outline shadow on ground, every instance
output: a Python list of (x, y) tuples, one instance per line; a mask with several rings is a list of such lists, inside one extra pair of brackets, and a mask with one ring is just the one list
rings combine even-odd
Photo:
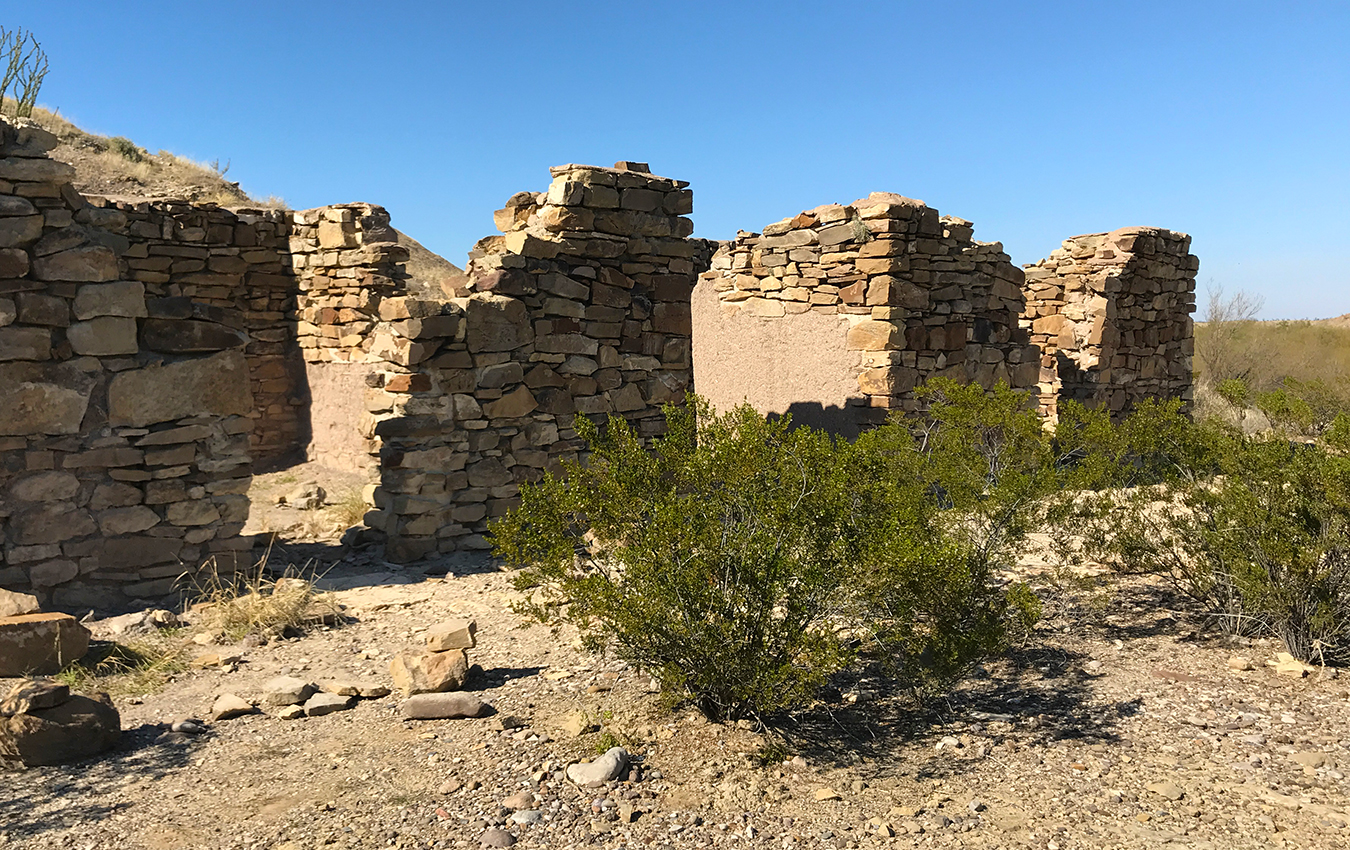
[(43, 767), (0, 772), (0, 784), (6, 787), (0, 797), (0, 837), (6, 836), (11, 840), (35, 838), (84, 823), (106, 819), (122, 809), (107, 803), (108, 793), (130, 777), (140, 780), (156, 780), (188, 766), (192, 758), (193, 743), (155, 743), (168, 727), (154, 723), (124, 730), (117, 748), (86, 762), (58, 767)]

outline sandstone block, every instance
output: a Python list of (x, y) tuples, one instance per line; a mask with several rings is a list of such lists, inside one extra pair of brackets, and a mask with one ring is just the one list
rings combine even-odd
[(71, 615), (58, 613), (28, 613), (0, 619), (0, 677), (15, 677), (31, 675), (51, 675), (83, 657), (89, 649), (90, 632)]
[[(2, 248), (0, 252), (0, 279), (22, 278), (29, 272), (29, 260), (27, 252), (18, 248)], [(0, 223), (0, 229), (4, 225)]]
[(143, 505), (136, 505), (127, 507), (114, 508), (102, 511), (99, 515), (98, 522), (101, 531), (107, 537), (140, 532), (159, 524), (160, 518), (154, 510)]
[(88, 513), (67, 502), (50, 502), (15, 514), (11, 519), (11, 531), (15, 544), (28, 545), (56, 543), (93, 533), (96, 527)]
[(20, 327), (0, 327), (0, 361), (29, 360), (47, 360), (51, 358), (51, 331), (46, 328)]
[(903, 346), (903, 336), (895, 324), (887, 321), (880, 321), (868, 319), (853, 325), (849, 330), (846, 337), (847, 348), (851, 350), (875, 351), (895, 349)]
[(248, 335), (244, 332), (211, 321), (148, 319), (142, 323), (140, 339), (142, 346), (148, 350), (169, 353), (194, 353), (218, 351), (244, 346), (248, 341)]
[(532, 342), (535, 337), (525, 305), (517, 299), (488, 293), (480, 293), (469, 297), (465, 317), (467, 347), (471, 353), (510, 351)]
[(13, 182), (52, 183), (68, 183), (75, 178), (75, 168), (67, 163), (47, 158), (6, 157), (0, 159), (0, 180)]
[(293, 705), (302, 704), (319, 690), (314, 684), (298, 678), (286, 676), (282, 676), (271, 679), (263, 686), (264, 696), (264, 702), (270, 705)]
[(522, 385), (512, 392), (499, 399), (483, 404), (484, 413), (490, 418), (516, 418), (528, 415), (538, 407), (537, 401), (528, 388)]
[(391, 660), (390, 671), (394, 686), (406, 696), (428, 693), (438, 693), (460, 688), (468, 669), (467, 655), (461, 650), (451, 650), (444, 652), (425, 652), (405, 651), (398, 654)]
[(109, 248), (102, 245), (88, 245), (37, 258), (33, 262), (33, 275), (39, 280), (48, 281), (99, 282), (116, 280), (118, 273), (117, 255)]
[(400, 709), (404, 716), (413, 719), (454, 719), (479, 717), (486, 713), (489, 707), (477, 698), (467, 693), (425, 693), (407, 698), (400, 705)]
[(476, 647), (476, 620), (455, 619), (437, 624), (428, 629), (425, 636), (428, 649), (434, 652), (453, 650), (466, 650)]
[(114, 316), (135, 318), (147, 316), (144, 284), (138, 281), (120, 281), (106, 284), (89, 284), (80, 287), (74, 300), (73, 308), (76, 320), (84, 320), (102, 316)]
[(104, 356), (135, 354), (138, 350), (136, 321), (132, 318), (118, 317), (99, 317), (88, 321), (76, 322), (67, 329), (67, 337), (75, 353), (83, 355)]
[(16, 298), (18, 313), (18, 321), (25, 324), (58, 327), (67, 327), (70, 323), (70, 311), (68, 303), (64, 298), (39, 293), (27, 292), (18, 294)]
[(29, 474), (14, 481), (9, 495), (16, 500), (34, 502), (62, 501), (73, 499), (80, 487), (78, 478), (69, 472), (48, 470)]
[(191, 416), (211, 414), (222, 416), (246, 415), (252, 408), (248, 368), (242, 353), (235, 349), (208, 357), (117, 373), (108, 388), (110, 425), (139, 427)]
[(39, 215), (0, 218), (0, 247), (9, 248), (23, 246), (33, 243), (41, 236), (43, 228), (43, 217)]
[(0, 755), (17, 760), (30, 767), (64, 764), (88, 758), (115, 747), (120, 737), (120, 717), (107, 694), (99, 693), (92, 696), (76, 695), (56, 706), (0, 718)]

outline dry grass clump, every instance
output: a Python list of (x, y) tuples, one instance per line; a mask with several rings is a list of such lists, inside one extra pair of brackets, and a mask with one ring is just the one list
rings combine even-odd
[(330, 509), (335, 521), (343, 529), (362, 524), (366, 513), (370, 510), (371, 506), (367, 504), (360, 490), (354, 489), (344, 492), (337, 501), (333, 503)]
[(191, 595), (197, 600), (189, 608), (195, 622), (194, 630), (222, 637), (232, 643), (250, 635), (269, 639), (300, 634), (315, 626), (332, 625), (340, 621), (342, 606), (329, 594), (319, 592), (313, 582), (319, 577), (307, 569), (288, 570), (286, 575), (274, 578), (265, 570), (266, 557), (246, 573), (223, 574), (213, 565), (196, 584)]
[(72, 691), (98, 690), (107, 692), (112, 696), (142, 696), (157, 692), (188, 668), (190, 641), (184, 639), (181, 628), (156, 632), (134, 640), (96, 644), (84, 658), (62, 670), (55, 678), (69, 686)]

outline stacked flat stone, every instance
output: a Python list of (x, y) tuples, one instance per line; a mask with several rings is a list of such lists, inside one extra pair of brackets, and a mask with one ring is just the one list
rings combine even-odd
[(377, 379), (367, 406), (376, 420), (371, 430), (380, 459), (381, 479), (367, 523), (388, 535), (386, 557), (403, 560), (458, 548), (483, 548), (486, 522), (518, 504), (518, 486), (577, 456), (581, 446), (573, 426), (576, 415), (625, 417), (646, 437), (663, 431), (662, 403), (681, 401), (692, 380), (689, 298), (698, 272), (707, 267), (711, 245), (690, 238), (692, 195), (685, 182), (654, 176), (640, 163), (620, 163), (613, 168), (573, 165), (556, 167), (547, 193), (518, 193), (494, 217), (503, 234), (482, 240), (471, 255), (469, 295), (444, 304), (397, 298), (384, 310), (390, 331), (377, 327), (374, 351), (410, 354), (389, 358), (393, 368)]
[(190, 299), (159, 294), (133, 275), (124, 212), (92, 206), (69, 185), (75, 170), (47, 157), (57, 139), (39, 128), (0, 122), (0, 586), (34, 592), (43, 603), (62, 608), (113, 608), (127, 600), (168, 594), (186, 563), (195, 567), (212, 557), (231, 570), (243, 545), (238, 535), (248, 511), (250, 403), (243, 333), (196, 311)]
[(1027, 306), (1023, 323), (1042, 352), (1039, 380), (1044, 414), (1053, 420), (1060, 399), (1073, 399), (1091, 406), (1101, 406), (1118, 415), (1146, 398), (1182, 398), (1188, 409), (1193, 396), (1192, 377), (1194, 290), (1200, 260), (1189, 252), (1190, 236), (1158, 228), (1131, 227), (1103, 233), (1072, 237), (1046, 259), (1026, 267)]
[[(920, 201), (889, 193), (874, 193), (849, 205), (827, 204), (765, 227), (761, 233), (741, 233), (718, 251), (703, 279), (713, 286), (721, 303), (747, 315), (770, 320), (810, 312), (846, 317), (848, 348), (863, 353), (856, 395), (849, 400), (859, 425), (881, 422), (889, 409), (916, 410), (913, 387), (938, 374), (989, 387), (1001, 380), (1018, 389), (1034, 388), (1037, 359), (1025, 332), (1017, 326), (1023, 303), (1021, 273), (998, 243), (973, 242), (971, 222), (945, 216)], [(709, 369), (737, 369), (737, 363), (710, 363)]]
[(299, 359), (294, 347), (296, 297), (288, 253), (289, 213), (272, 210), (231, 210), (177, 200), (131, 202), (92, 198), (88, 201), (101, 211), (104, 226), (124, 238), (127, 278), (142, 282), (149, 297), (175, 299), (177, 329), (194, 328), (202, 334), (248, 334), (244, 349), (254, 405), (250, 453), (261, 468), (273, 467), (293, 459), (305, 429), (302, 393), (298, 392)]

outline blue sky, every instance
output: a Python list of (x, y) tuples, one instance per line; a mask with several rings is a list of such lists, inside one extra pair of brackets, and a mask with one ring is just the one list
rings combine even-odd
[(460, 266), (475, 240), (494, 232), (490, 213), (516, 191), (545, 189), (550, 164), (647, 160), (657, 173), (693, 182), (697, 235), (724, 239), (822, 203), (850, 201), (872, 191), (896, 191), (975, 222), (977, 239), (1002, 241), (1016, 263), (1037, 261), (1069, 236), (1141, 223), (1192, 233), (1202, 292), (1213, 284), (1263, 295), (1267, 318), (1319, 317), (1350, 313), (1350, 2), (991, 3), (822, 2), (535, 3), (47, 2), (4, 8), (0, 25), (31, 28), (52, 60), (39, 102), (94, 132), (130, 137), (145, 148), (231, 164), (229, 176), (255, 195), (277, 194), (297, 209), (352, 200), (383, 204), (399, 227)]

